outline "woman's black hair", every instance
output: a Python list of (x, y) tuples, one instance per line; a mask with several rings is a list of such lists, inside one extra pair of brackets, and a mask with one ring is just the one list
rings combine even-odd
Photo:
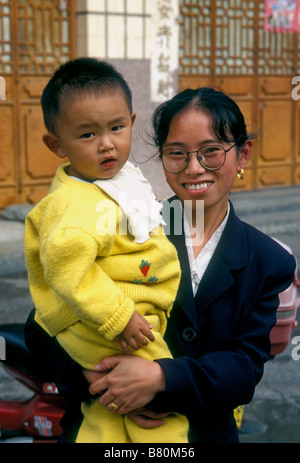
[(87, 91), (91, 92), (122, 91), (127, 102), (130, 111), (132, 114), (132, 96), (130, 88), (121, 73), (116, 70), (110, 63), (93, 58), (83, 57), (66, 62), (57, 69), (43, 91), (41, 102), (45, 125), (48, 131), (55, 133), (57, 116), (58, 116), (61, 108), (62, 99), (80, 92)]
[(198, 108), (210, 116), (212, 121), (212, 128), (214, 133), (219, 140), (226, 143), (231, 142), (235, 143), (238, 147), (242, 146), (246, 140), (255, 137), (248, 134), (244, 117), (238, 106), (230, 97), (223, 93), (212, 88), (206, 87), (195, 89), (187, 89), (179, 93), (169, 100), (160, 105), (154, 112), (153, 116), (154, 142), (161, 152), (164, 144), (168, 135), (171, 123), (174, 117), (190, 108)]

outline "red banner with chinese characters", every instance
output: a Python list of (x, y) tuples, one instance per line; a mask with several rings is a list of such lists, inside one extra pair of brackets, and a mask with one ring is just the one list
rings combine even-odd
[(265, 0), (265, 16), (264, 25), (265, 31), (278, 32), (276, 33), (295, 32), (300, 32), (300, 20), (299, 16), (300, 10), (300, 0)]

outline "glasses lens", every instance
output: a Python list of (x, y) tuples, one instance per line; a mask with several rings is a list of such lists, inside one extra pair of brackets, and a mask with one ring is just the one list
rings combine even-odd
[(173, 173), (177, 173), (181, 171), (186, 167), (188, 158), (187, 154), (185, 151), (176, 149), (168, 149), (163, 152), (162, 159), (164, 166), (169, 172)]
[(209, 169), (217, 169), (221, 167), (224, 163), (226, 154), (225, 149), (221, 146), (216, 145), (212, 145), (210, 146), (206, 146), (201, 148), (198, 152), (199, 161), (200, 161), (203, 166)]

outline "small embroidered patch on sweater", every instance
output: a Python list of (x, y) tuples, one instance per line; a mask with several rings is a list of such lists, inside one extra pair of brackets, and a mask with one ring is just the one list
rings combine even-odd
[[(147, 277), (151, 264), (151, 263), (146, 260), (142, 259), (141, 264), (140, 263), (139, 268), (144, 277)], [(158, 282), (158, 278), (155, 276), (150, 276), (146, 282), (141, 279), (134, 279), (133, 282), (134, 284), (138, 284), (149, 283), (153, 284)]]
[(147, 276), (148, 272), (150, 268), (151, 263), (147, 262), (149, 261), (142, 260), (140, 265), (139, 267), (141, 271), (144, 276)]

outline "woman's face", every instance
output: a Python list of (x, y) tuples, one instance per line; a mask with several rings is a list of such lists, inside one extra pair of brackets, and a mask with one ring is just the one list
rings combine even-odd
[[(166, 178), (169, 185), (182, 202), (188, 200), (193, 200), (193, 209), (196, 204), (196, 200), (204, 200), (204, 211), (213, 208), (220, 213), (227, 211), (229, 192), (232, 187), (235, 180), (237, 171), (244, 168), (250, 156), (252, 143), (249, 139), (240, 150), (239, 155), (235, 147), (226, 154), (226, 161), (222, 167), (218, 170), (212, 171), (207, 170), (200, 165), (197, 158), (196, 153), (190, 154), (189, 163), (185, 170), (176, 174), (165, 171)], [(174, 117), (171, 123), (168, 135), (163, 146), (163, 149), (176, 147), (188, 151), (195, 151), (204, 146), (214, 144), (221, 145), (226, 149), (231, 147), (234, 143), (225, 143), (218, 140), (212, 129), (211, 117), (199, 109), (190, 108)]]

